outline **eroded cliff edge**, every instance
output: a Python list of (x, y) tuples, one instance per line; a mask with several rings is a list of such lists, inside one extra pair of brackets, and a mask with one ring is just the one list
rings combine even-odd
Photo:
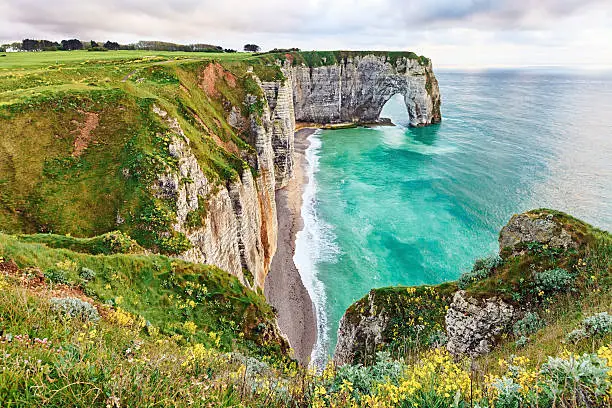
[[(278, 228), (275, 191), (286, 186), (294, 172), (294, 135), (296, 121), (323, 124), (343, 122), (376, 122), (384, 103), (397, 92), (404, 95), (412, 125), (423, 126), (440, 121), (440, 95), (430, 60), (407, 52), (334, 52), (271, 53), (223, 58), (197, 57), (186, 59), (150, 56), (110, 62), (92, 61), (81, 68), (69, 65), (70, 77), (50, 69), (46, 75), (61, 91), (37, 89), (36, 71), (24, 72), (19, 87), (28, 88), (23, 99), (12, 97), (0, 107), (0, 131), (6, 136), (0, 146), (0, 170), (3, 193), (0, 199), (0, 225), (8, 233), (50, 232), (85, 237), (118, 230), (128, 234), (147, 250), (219, 267), (233, 274), (251, 289), (262, 288), (277, 246)], [(9, 77), (7, 87), (16, 86)], [(96, 70), (84, 69), (95, 64)], [(86, 88), (74, 84), (88, 83)]]
[[(277, 71), (274, 80), (260, 80), (256, 70), (252, 74), (259, 89), (246, 95), (245, 104), (249, 106), (259, 103), (259, 112), (253, 112), (247, 117), (239, 116), (237, 107), (230, 109), (227, 121), (232, 127), (249, 129), (249, 142), (255, 149), (256, 155), (250, 166), (256, 170), (255, 178), (245, 171), (239, 180), (222, 187), (212, 196), (208, 188), (200, 188), (198, 192), (187, 186), (182, 187), (176, 196), (187, 199), (179, 202), (178, 221), (174, 226), (177, 231), (185, 234), (193, 246), (181, 256), (187, 260), (217, 265), (235, 275), (248, 286), (262, 288), (276, 249), (277, 225), (275, 190), (284, 187), (293, 175), (295, 121), (317, 124), (326, 124), (343, 122), (362, 123), (373, 123), (377, 121), (383, 106), (391, 97), (399, 93), (403, 94), (412, 126), (423, 126), (441, 121), (439, 88), (429, 60), (408, 54), (392, 58), (384, 54), (351, 53), (334, 55), (338, 60), (330, 64), (308, 64), (301, 52), (299, 56), (290, 54), (275, 57), (266, 67)], [(209, 207), (203, 229), (188, 229), (183, 226), (188, 213), (197, 210), (204, 196)], [(197, 171), (192, 172), (193, 164), (178, 170), (202, 185), (206, 184)], [(259, 91), (264, 97), (258, 100)]]

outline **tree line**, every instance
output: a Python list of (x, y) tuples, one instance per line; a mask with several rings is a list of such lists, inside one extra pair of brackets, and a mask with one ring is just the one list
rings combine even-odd
[[(121, 44), (111, 41), (102, 42), (90, 41), (84, 42), (77, 39), (67, 39), (60, 42), (47, 40), (25, 39), (20, 42), (16, 42), (0, 46), (0, 52), (11, 51), (26, 51), (30, 52), (39, 51), (61, 51), (86, 50), (92, 51), (123, 50), (173, 51), (194, 52), (198, 52), (235, 53), (237, 50), (209, 44), (181, 44), (159, 41), (141, 41), (131, 44)], [(247, 52), (257, 53), (261, 50), (260, 46), (251, 43), (244, 45), (243, 50)], [(283, 49), (276, 48), (268, 52), (280, 52), (299, 51), (299, 48)]]

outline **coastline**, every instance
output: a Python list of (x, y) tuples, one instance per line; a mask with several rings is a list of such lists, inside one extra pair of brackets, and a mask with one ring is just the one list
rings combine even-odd
[(307, 128), (301, 128), (295, 132), (294, 151), (294, 176), (289, 182), (287, 186), (277, 191), (276, 198), (278, 225), (278, 244), (276, 253), (272, 260), (270, 270), (264, 286), (266, 299), (277, 310), (278, 324), (282, 332), (288, 339), (294, 353), (294, 357), (302, 364), (308, 364), (317, 338), (317, 324), (314, 305), (300, 275), (293, 259), (295, 252), (297, 233), (303, 229), (304, 224), (301, 214), (303, 189), (308, 182), (305, 151), (309, 144), (308, 137), (314, 133), (317, 129)]

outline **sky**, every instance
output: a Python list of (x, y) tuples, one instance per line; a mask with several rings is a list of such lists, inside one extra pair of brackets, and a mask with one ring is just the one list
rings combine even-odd
[(241, 50), (244, 43), (256, 43), (264, 49), (297, 47), (303, 50), (409, 50), (431, 58), (437, 67), (481, 68), (523, 66), (556, 66), (591, 69), (612, 68), (612, 0), (305, 0), (86, 0), (0, 0), (0, 44), (28, 38), (59, 40), (70, 38), (127, 43), (143, 40), (157, 40), (184, 43), (208, 43)]

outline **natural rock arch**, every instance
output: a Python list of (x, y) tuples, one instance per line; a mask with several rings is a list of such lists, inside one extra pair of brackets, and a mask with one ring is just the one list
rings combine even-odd
[(302, 122), (327, 123), (351, 122), (356, 123), (370, 123), (378, 121), (383, 107), (390, 98), (399, 93), (403, 95), (412, 126), (423, 126), (440, 122), (440, 95), (437, 81), (432, 71), (430, 63), (424, 64), (419, 60), (407, 58), (400, 58), (392, 62), (384, 55), (366, 55), (344, 59), (339, 64), (317, 67), (298, 66), (288, 68), (288, 76), (292, 79), (296, 121)]

